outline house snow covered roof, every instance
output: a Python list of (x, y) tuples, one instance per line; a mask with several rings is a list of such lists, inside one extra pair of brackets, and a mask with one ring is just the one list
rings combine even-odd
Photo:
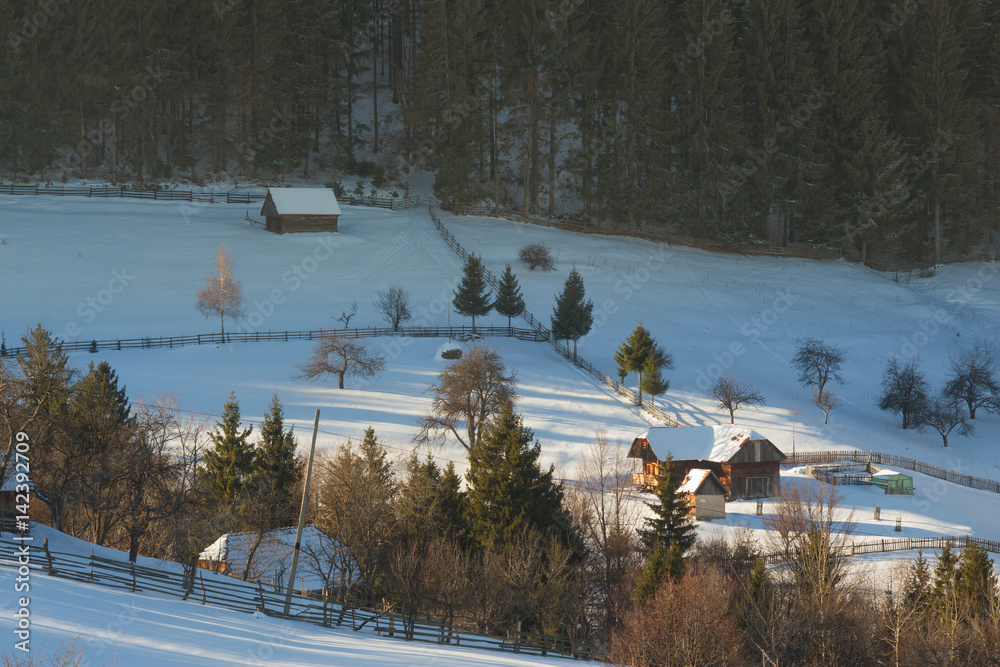
[(647, 439), (652, 450), (659, 460), (665, 460), (668, 454), (672, 454), (674, 460), (702, 460), (718, 462), (725, 462), (737, 454), (744, 443), (753, 440), (767, 440), (764, 436), (744, 426), (726, 424), (720, 425), (678, 428), (674, 427), (653, 427), (638, 437)]
[(333, 191), (328, 188), (270, 188), (268, 192), (279, 215), (341, 215), (341, 209)]
[(691, 469), (682, 484), (678, 487), (677, 492), (686, 494), (691, 493), (696, 493), (698, 489), (711, 472), (709, 469)]
[[(252, 568), (256, 573), (255, 578), (259, 578), (267, 583), (285, 576), (290, 566), (294, 551), (296, 527), (268, 531), (264, 536), (254, 555)], [(316, 563), (307, 555), (315, 554), (327, 561), (332, 555), (339, 559), (346, 558), (346, 551), (332, 538), (313, 526), (305, 526), (302, 535), (300, 560), (296, 580), (297, 587), (304, 583), (308, 588), (318, 589), (323, 586), (323, 579), (316, 570)], [(232, 571), (240, 573), (246, 565), (248, 552), (259, 535), (255, 532), (224, 534), (199, 554), (199, 560), (224, 561)]]

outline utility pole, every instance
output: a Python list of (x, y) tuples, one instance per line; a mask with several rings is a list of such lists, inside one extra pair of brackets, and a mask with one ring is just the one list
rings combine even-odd
[(289, 574), (284, 610), (286, 616), (290, 614), (291, 599), (295, 584), (295, 577), (301, 546), (301, 542), (308, 497), (309, 488), (314, 457), (320, 411), (316, 409), (314, 424), (302, 500), (299, 517), (292, 562)]

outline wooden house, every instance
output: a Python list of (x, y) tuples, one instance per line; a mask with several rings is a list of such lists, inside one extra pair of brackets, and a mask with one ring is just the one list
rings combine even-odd
[(711, 426), (691, 427), (662, 427), (652, 428), (635, 439), (628, 453), (629, 457), (641, 463), (641, 470), (634, 470), (633, 481), (642, 488), (651, 488), (657, 485), (657, 476), (662, 473), (662, 463), (670, 454), (673, 458), (676, 475), (683, 476), (695, 468), (706, 468), (712, 471), (727, 490), (729, 499), (762, 498), (776, 496), (780, 491), (780, 463), (787, 458), (776, 446), (763, 436), (744, 426), (727, 424)]
[(338, 232), (338, 219), (341, 214), (341, 210), (335, 194), (330, 188), (269, 188), (260, 214), (266, 218), (266, 230), (279, 234), (298, 232)]
[(690, 514), (695, 520), (704, 521), (725, 518), (725, 498), (727, 494), (727, 489), (710, 469), (704, 468), (697, 468), (689, 471), (678, 489), (678, 493), (686, 495)]
[[(280, 589), (286, 586), (295, 545), (296, 527), (271, 530), (262, 534), (254, 532), (224, 534), (199, 554), (197, 566), (239, 578), (247, 571), (246, 579)], [(308, 591), (340, 586), (345, 582), (355, 583), (358, 579), (356, 563), (343, 545), (313, 526), (305, 526), (303, 532), (294, 588)]]
[[(29, 473), (24, 473), (16, 470), (16, 463), (12, 461), (0, 484), (0, 532), (28, 532), (19, 529), (18, 521), (21, 516), (27, 516), (29, 521), (51, 525), (52, 521), (51, 507), (39, 497)], [(26, 481), (18, 481), (17, 472), (27, 476)], [(23, 513), (27, 504), (27, 515)]]

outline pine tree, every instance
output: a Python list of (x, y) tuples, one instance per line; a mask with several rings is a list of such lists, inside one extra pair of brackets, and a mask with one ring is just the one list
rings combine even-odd
[(209, 435), (212, 446), (205, 452), (201, 474), (210, 494), (221, 503), (237, 502), (249, 484), (254, 467), (254, 451), (249, 438), (253, 428), (240, 429), (240, 410), (234, 392), (231, 392), (222, 412), (216, 431)]
[(908, 568), (902, 591), (902, 598), (905, 603), (915, 609), (924, 610), (928, 606), (931, 587), (931, 572), (927, 560), (923, 556), (922, 551), (918, 551), (918, 559)]
[(76, 383), (69, 406), (70, 416), (74, 423), (75, 436), (84, 446), (90, 456), (97, 456), (113, 445), (115, 438), (121, 435), (121, 430), (131, 421), (131, 410), (125, 387), (118, 388), (118, 378), (116, 373), (107, 362), (102, 361), (96, 366), (90, 361), (87, 373)]
[(532, 445), (533, 432), (523, 425), (522, 418), (513, 411), (512, 405), (507, 403), (494, 422), (489, 425), (481, 443), (470, 455), (470, 465), (467, 473), (469, 520), (473, 537), (479, 546), (501, 549), (512, 537), (526, 530), (535, 530), (542, 534), (553, 532), (564, 541), (569, 539), (569, 518), (563, 506), (563, 488), (553, 479), (554, 469), (543, 471), (538, 462), (541, 450), (537, 441)]
[(641, 605), (654, 596), (664, 580), (668, 578), (677, 579), (684, 575), (685, 564), (679, 548), (675, 545), (665, 549), (659, 542), (656, 542), (644, 566), (636, 592), (637, 600)]
[(470, 253), (463, 269), (463, 277), (456, 290), (453, 303), (457, 312), (463, 315), (472, 317), (472, 330), (475, 334), (475, 319), (477, 315), (484, 316), (492, 310), (491, 293), (487, 288), (485, 270), (480, 257)]
[(414, 453), (407, 463), (407, 478), (400, 490), (399, 512), (409, 540), (423, 544), (437, 538), (448, 538), (462, 543), (468, 539), (466, 520), (467, 504), (465, 495), (461, 490), (461, 478), (456, 474), (453, 461), (442, 470), (429, 454), (425, 461), (420, 461)]
[(959, 558), (950, 548), (950, 543), (946, 543), (942, 549), (934, 570), (934, 579), (931, 591), (931, 597), (934, 608), (941, 613), (946, 613), (953, 607), (955, 600), (955, 583), (956, 569)]
[(283, 408), (278, 396), (274, 394), (260, 428), (260, 438), (256, 444), (254, 451), (253, 469), (250, 484), (261, 493), (273, 510), (269, 519), (272, 528), (293, 524), (299, 508), (295, 504), (296, 486), (300, 477), (302, 465), (295, 455), (297, 443), (292, 429), (285, 431)]
[[(677, 69), (676, 108), (678, 130), (674, 140), (676, 152), (678, 184), (672, 188), (674, 209), (679, 215), (687, 232), (699, 237), (738, 239), (746, 237), (735, 202), (740, 197), (729, 189), (733, 166), (740, 163), (746, 138), (743, 128), (741, 99), (743, 91), (738, 51), (734, 44), (735, 24), (731, 17), (727, 22), (728, 3), (723, 0), (698, 0), (684, 3), (673, 38), (686, 46), (673, 55)], [(710, 28), (712, 37), (696, 45), (687, 41), (689, 35), (701, 35)]]
[(654, 516), (645, 519), (645, 528), (638, 530), (644, 547), (652, 552), (657, 543), (665, 553), (673, 546), (678, 549), (682, 558), (695, 543), (695, 528), (690, 517), (686, 498), (676, 492), (682, 481), (674, 465), (672, 456), (668, 456), (660, 465), (660, 473), (655, 493), (659, 502), (646, 504), (652, 511)]
[[(639, 402), (642, 403), (643, 377), (648, 359), (652, 359), (651, 363), (659, 369), (673, 369), (674, 365), (672, 355), (664, 351), (655, 341), (640, 321), (627, 340), (622, 343), (616, 351), (614, 357), (619, 376), (623, 378), (630, 372), (638, 373)], [(669, 387), (668, 382), (663, 392)]]
[(574, 360), (577, 353), (577, 341), (589, 332), (593, 323), (593, 302), (585, 299), (585, 290), (583, 282), (575, 267), (570, 273), (565, 283), (562, 293), (556, 297), (556, 303), (551, 320), (552, 335), (556, 339), (572, 340), (574, 344)]
[[(930, 212), (934, 263), (939, 264), (941, 260), (943, 235), (941, 215), (949, 210), (953, 212), (964, 204), (970, 195), (970, 185), (978, 168), (978, 161), (970, 143), (974, 125), (972, 108), (967, 94), (969, 71), (963, 56), (964, 47), (955, 20), (955, 10), (951, 0), (928, 0), (926, 6), (902, 27), (904, 31), (912, 31), (912, 49), (908, 53), (908, 68), (905, 73), (907, 100), (905, 120), (907, 135), (914, 138), (910, 151), (921, 158), (916, 165), (918, 195), (925, 201)], [(960, 229), (952, 219), (954, 230)]]
[(508, 327), (511, 328), (511, 318), (521, 315), (525, 309), (525, 305), (517, 279), (513, 273), (510, 264), (507, 264), (501, 278), (493, 308), (500, 314), (508, 317)]
[(997, 577), (994, 572), (993, 563), (984, 548), (970, 540), (966, 545), (955, 573), (956, 585), (956, 594), (959, 602), (971, 617), (983, 617), (996, 608), (997, 596)]
[(669, 382), (662, 377), (661, 368), (661, 364), (655, 355), (648, 355), (643, 365), (642, 374), (642, 379), (640, 385), (640, 391), (645, 391), (651, 399), (652, 404), (656, 397), (664, 393), (669, 389)]

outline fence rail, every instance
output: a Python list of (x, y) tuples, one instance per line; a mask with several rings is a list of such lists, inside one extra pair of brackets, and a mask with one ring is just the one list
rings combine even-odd
[[(947, 546), (954, 549), (963, 549), (972, 542), (990, 553), (1000, 553), (1000, 541), (966, 536), (947, 536), (945, 537), (915, 538), (895, 538), (843, 544), (835, 548), (836, 553), (843, 558), (880, 553), (919, 550), (938, 550)], [(766, 565), (784, 565), (795, 559), (794, 552), (779, 551), (760, 555)], [(738, 563), (745, 566), (753, 564), (747, 559), (730, 559), (730, 563)]]
[[(388, 327), (374, 327), (332, 330), (328, 329), (289, 331), (261, 331), (226, 333), (224, 337), (221, 333), (212, 333), (172, 336), (70, 341), (58, 344), (64, 352), (114, 350), (168, 348), (197, 345), (279, 341), (314, 340), (326, 333), (353, 339), (385, 336), (442, 338), (449, 337), (464, 341), (480, 337), (510, 337), (537, 342), (548, 340), (545, 334), (537, 330), (520, 327), (486, 326), (455, 326), (451, 327), (402, 327), (395, 329)], [(26, 347), (0, 347), (0, 357), (14, 357), (26, 354)]]
[[(194, 571), (171, 567), (155, 568), (93, 555), (88, 556), (48, 550), (47, 543), (43, 548), (33, 544), (29, 550), (28, 568), (59, 578), (142, 593), (153, 592), (208, 606), (219, 607), (245, 613), (260, 611), (270, 616), (302, 621), (324, 627), (347, 625), (357, 632), (366, 626), (375, 634), (416, 641), (452, 644), (488, 650), (589, 660), (598, 660), (602, 655), (590, 642), (568, 638), (512, 631), (506, 636), (488, 635), (460, 622), (461, 616), (448, 623), (421, 613), (414, 622), (390, 607), (381, 610), (358, 605), (340, 605), (323, 596), (293, 594), (289, 616), (283, 613), (285, 595), (280, 591), (261, 585), (220, 576), (198, 568)], [(19, 544), (0, 539), (0, 566), (17, 568), (26, 564), (19, 557)]]
[[(657, 418), (672, 427), (686, 426), (677, 417), (662, 410), (653, 404), (651, 399), (640, 400), (638, 394), (619, 383), (569, 348), (568, 344), (563, 343), (553, 337), (550, 330), (525, 309), (521, 315), (542, 338), (550, 343), (559, 355), (566, 359), (633, 403), (638, 405)], [(432, 206), (428, 206), (429, 213), (435, 226), (444, 239), (463, 260), (468, 260), (468, 253), (442, 223)], [(499, 289), (500, 282), (493, 273), (484, 269), (485, 278), (494, 289)]]
[(910, 458), (887, 453), (852, 450), (827, 450), (829, 451), (799, 452), (788, 456), (785, 463), (793, 464), (806, 463), (827, 463), (844, 461), (855, 463), (869, 463), (907, 469), (975, 489), (1000, 493), (1000, 481), (978, 477), (942, 468)]

